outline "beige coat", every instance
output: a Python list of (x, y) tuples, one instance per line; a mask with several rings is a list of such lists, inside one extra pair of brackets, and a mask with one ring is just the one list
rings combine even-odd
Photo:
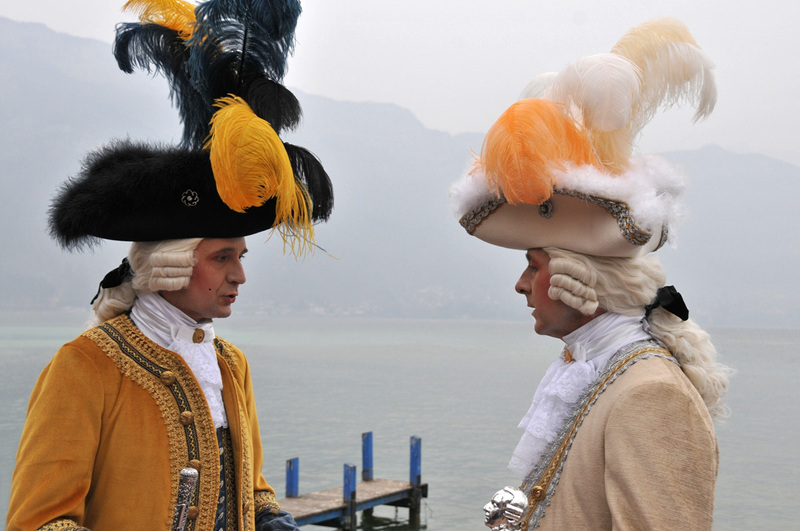
[(564, 463), (560, 478), (539, 525), (542, 530), (612, 529), (617, 530), (711, 530), (715, 484), (718, 468), (718, 450), (713, 425), (707, 409), (698, 393), (676, 364), (664, 358), (653, 357), (636, 362), (617, 378), (599, 397), (582, 423)]

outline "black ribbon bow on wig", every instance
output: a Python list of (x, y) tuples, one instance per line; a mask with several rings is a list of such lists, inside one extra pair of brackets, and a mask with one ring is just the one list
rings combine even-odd
[(127, 258), (123, 258), (120, 266), (106, 274), (100, 283), (97, 291), (90, 303), (90, 305), (94, 303), (100, 295), (101, 289), (106, 289), (116, 287), (133, 277), (133, 271), (129, 263)]
[(683, 321), (687, 320), (689, 316), (689, 311), (683, 300), (682, 295), (671, 285), (660, 288), (657, 292), (655, 300), (650, 304), (645, 307), (645, 319), (647, 319), (652, 311), (659, 307), (663, 308), (678, 317)]

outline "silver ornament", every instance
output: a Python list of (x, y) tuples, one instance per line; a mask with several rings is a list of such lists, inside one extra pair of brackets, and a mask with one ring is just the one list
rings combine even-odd
[(493, 531), (519, 531), (523, 524), (522, 518), (528, 507), (528, 503), (527, 496), (520, 490), (512, 487), (506, 486), (492, 497), (491, 501), (484, 506), (485, 517), (484, 524)]

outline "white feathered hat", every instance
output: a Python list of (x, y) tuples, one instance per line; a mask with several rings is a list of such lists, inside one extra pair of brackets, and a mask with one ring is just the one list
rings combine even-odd
[(632, 156), (633, 141), (659, 108), (688, 102), (696, 109), (695, 122), (711, 113), (717, 99), (712, 62), (699, 48), (683, 22), (672, 19), (656, 19), (632, 29), (607, 53), (586, 57), (567, 66), (562, 72), (540, 75), (529, 84), (519, 101), (510, 106), (486, 134), (481, 152), (465, 177), (450, 189), (458, 219), (469, 233), (492, 244), (515, 249), (558, 247), (589, 255), (630, 257), (643, 255), (664, 245), (678, 212), (677, 199), (684, 186), (682, 176), (659, 156)]

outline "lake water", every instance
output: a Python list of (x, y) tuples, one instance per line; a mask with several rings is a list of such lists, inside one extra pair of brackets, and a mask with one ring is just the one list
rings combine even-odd
[[(483, 530), (482, 507), (499, 487), (519, 482), (504, 468), (520, 434), (514, 426), (527, 409), (539, 378), (560, 349), (558, 341), (534, 336), (530, 322), (347, 320), (326, 319), (245, 321), (234, 319), (217, 323), (217, 333), (241, 347), (251, 362), (265, 454), (264, 474), (282, 498), (285, 491), (285, 460), (297, 456), (300, 460), (300, 493), (341, 486), (343, 462), (351, 462), (361, 467), (361, 432), (373, 431), (375, 478), (408, 479), (410, 435), (422, 438), (422, 478), (429, 486), (429, 497), (424, 501), (423, 524), (430, 530)], [(732, 381), (728, 403), (734, 413), (726, 422), (716, 424), (721, 457), (714, 529), (797, 529), (800, 524), (800, 417), (797, 410), (800, 403), (800, 331), (710, 330), (724, 361), (738, 371)], [(41, 327), (18, 325), (0, 327), (0, 507), (6, 513), (11, 473), (30, 391), (39, 372), (60, 345), (81, 332), (76, 325)], [(372, 522), (361, 523), (364, 529), (405, 529), (406, 509), (380, 508)]]

